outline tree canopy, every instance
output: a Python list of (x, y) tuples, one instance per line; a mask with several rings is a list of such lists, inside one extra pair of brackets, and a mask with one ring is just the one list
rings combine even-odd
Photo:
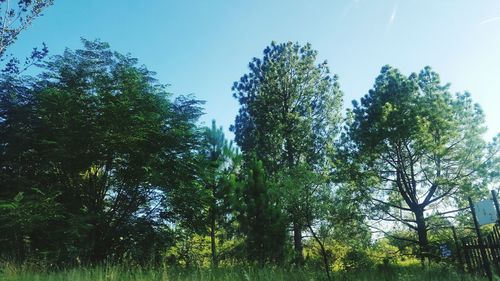
[(373, 213), (371, 217), (401, 223), (418, 233), (416, 241), (420, 246), (423, 257), (429, 252), (427, 233), (430, 227), (428, 210), (442, 210), (445, 206), (464, 207), (466, 196), (487, 192), (487, 184), (490, 179), (487, 175), (487, 163), (493, 156), (483, 136), (485, 130), (483, 113), (479, 105), (473, 103), (469, 93), (449, 94), (448, 85), (442, 85), (438, 74), (429, 67), (424, 68), (418, 75), (414, 73), (407, 77), (394, 68), (385, 65), (376, 79), (373, 89), (358, 102), (353, 102), (352, 118), (348, 125), (349, 140), (346, 144), (354, 157), (352, 161), (359, 162), (358, 168), (364, 176), (374, 178), (364, 188), (368, 189), (374, 208), (382, 213)]
[[(241, 106), (231, 129), (235, 136), (234, 145), (214, 119), (208, 127), (199, 121), (205, 103), (193, 96), (173, 95), (154, 73), (132, 56), (114, 52), (106, 42), (82, 40), (82, 49), (69, 49), (44, 61), (47, 51), (39, 51), (32, 61), (39, 71), (38, 75), (23, 75), (23, 69), (15, 60), (0, 76), (0, 258), (20, 263), (36, 260), (58, 267), (107, 262), (128, 262), (145, 266), (157, 264), (190, 267), (221, 267), (237, 265), (308, 267), (324, 271), (329, 280), (333, 270), (353, 270), (368, 267), (407, 255), (432, 259), (434, 241), (451, 241), (439, 228), (454, 226), (461, 227), (460, 235), (465, 236), (471, 223), (464, 215), (468, 197), (483, 199), (499, 178), (498, 137), (489, 144), (485, 139), (484, 114), (468, 92), (453, 94), (430, 67), (407, 76), (391, 66), (383, 66), (371, 90), (343, 115), (342, 110), (342, 92), (336, 75), (331, 74), (327, 62), (317, 62), (318, 54), (310, 44), (272, 43), (264, 49), (262, 57), (251, 60), (248, 73), (233, 85), (232, 91)], [(46, 2), (20, 1), (28, 6)]]
[[(304, 46), (291, 42), (279, 44), (273, 43), (264, 50), (262, 59), (255, 58), (249, 63), (250, 72), (233, 85), (233, 96), (238, 99), (241, 106), (233, 128), (236, 142), (247, 157), (254, 155), (261, 161), (270, 177), (280, 174), (280, 176), (292, 176), (295, 169), (306, 164), (313, 171), (321, 173), (325, 168), (327, 156), (332, 151), (332, 143), (337, 131), (340, 120), (341, 93), (336, 76), (331, 75), (326, 61), (316, 64), (317, 53), (308, 43)], [(305, 224), (303, 215), (305, 206), (301, 199), (306, 186), (301, 186), (288, 191), (287, 202), (290, 220), (293, 225), (294, 239), (294, 246), (296, 253), (296, 263), (303, 263), (302, 234)]]
[[(106, 43), (84, 40), (84, 50), (66, 50), (63, 55), (53, 57), (47, 63), (41, 79), (28, 84), (8, 79), (2, 95), (1, 138), (1, 185), (10, 188), (2, 190), (2, 199), (14, 200), (15, 206), (12, 211), (2, 214), (3, 219), (12, 220), (11, 215), (25, 215), (15, 220), (26, 223), (26, 228), (9, 228), (2, 232), (2, 238), (15, 243), (28, 237), (39, 251), (59, 251), (60, 258), (75, 257), (96, 261), (127, 251), (126, 245), (133, 243), (158, 243), (132, 234), (140, 227), (153, 233), (161, 217), (160, 206), (165, 191), (190, 178), (195, 156), (193, 152), (198, 142), (196, 122), (201, 113), (200, 102), (191, 98), (181, 97), (171, 101), (163, 85), (156, 83), (152, 73), (145, 68), (136, 66), (138, 60), (111, 51)], [(33, 223), (31, 215), (44, 206), (55, 215), (40, 211), (41, 221)], [(70, 249), (76, 240), (83, 244), (75, 252), (61, 253), (60, 249)]]

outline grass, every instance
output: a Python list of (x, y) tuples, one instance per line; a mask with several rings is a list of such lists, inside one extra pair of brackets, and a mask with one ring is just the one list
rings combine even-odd
[[(194, 269), (190, 270), (176, 269), (144, 269), (136, 267), (116, 266), (108, 266), (88, 268), (79, 268), (50, 272), (40, 272), (7, 265), (0, 270), (0, 280), (5, 281), (235, 281), (239, 280), (274, 281), (322, 281), (326, 280), (324, 273), (307, 270), (288, 270), (273, 268), (262, 269), (238, 267), (213, 270), (207, 269)], [(462, 275), (452, 270), (444, 268), (438, 268), (424, 269), (416, 267), (377, 269), (355, 272), (336, 272), (332, 274), (332, 281), (402, 281), (480, 281), (487, 280), (469, 275)]]

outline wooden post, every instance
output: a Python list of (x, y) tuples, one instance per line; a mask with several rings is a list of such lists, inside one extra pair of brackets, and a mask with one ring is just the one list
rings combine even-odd
[(480, 250), (481, 257), (484, 269), (485, 272), (489, 280), (492, 281), (493, 279), (492, 273), (487, 255), (485, 250), (485, 246), (482, 237), (479, 224), (477, 219), (476, 214), (475, 208), (471, 198), (469, 197), (468, 199), (473, 218), (475, 228), (478, 238), (478, 242)]
[(467, 241), (466, 239), (462, 239), (462, 244), (463, 248), (465, 260), (467, 265), (467, 269), (469, 273), (472, 273), (474, 269), (472, 263), (471, 257), (469, 254), (470, 252), (468, 247), (467, 246)]
[(492, 259), (493, 267), (497, 273), (500, 271), (500, 261), (496, 247), (494, 237), (493, 235), (489, 235), (488, 237), (487, 235), (487, 242), (490, 249), (490, 251)]
[(492, 197), (495, 207), (497, 215), (497, 225), (500, 225), (500, 208), (498, 200), (497, 193), (495, 190), (491, 190)]
[(455, 243), (456, 255), (456, 262), (458, 262), (460, 267), (461, 271), (464, 271), (464, 266), (461, 253), (459, 242), (457, 237), (456, 230), (454, 226), (451, 227), (452, 231), (453, 237)]

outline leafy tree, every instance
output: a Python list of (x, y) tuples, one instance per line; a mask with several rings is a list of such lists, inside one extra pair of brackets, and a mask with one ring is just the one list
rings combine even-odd
[(359, 171), (352, 175), (365, 178), (356, 182), (364, 187), (373, 204), (373, 209), (383, 213), (375, 213), (375, 217), (403, 224), (416, 233), (422, 259), (429, 254), (428, 230), (429, 226), (427, 212), (447, 206), (463, 206), (465, 196), (484, 191), (487, 183), (486, 164), (496, 152), (488, 151), (488, 146), (482, 137), (485, 130), (483, 114), (478, 104), (473, 104), (469, 93), (451, 95), (448, 90), (448, 85), (442, 85), (438, 74), (427, 67), (417, 75), (404, 76), (398, 70), (385, 65), (375, 82), (374, 88), (359, 102), (353, 101), (352, 121), (348, 125), (348, 134), (350, 139), (346, 144), (353, 156), (350, 163)]
[(25, 30), (26, 28), (30, 26), (34, 19), (41, 15), (46, 8), (53, 4), (54, 0), (22, 0), (18, 1), (4, 0), (0, 2), (0, 59), (4, 55), (7, 47), (14, 43), (21, 31)]
[[(281, 189), (280, 195), (283, 195), (283, 200), (287, 214), (291, 214), (295, 216), (299, 215), (305, 228), (309, 231), (315, 241), (318, 245), (326, 275), (329, 280), (331, 279), (330, 272), (330, 263), (329, 256), (327, 252), (324, 239), (326, 239), (331, 226), (328, 222), (330, 217), (331, 211), (335, 207), (331, 204), (333, 201), (333, 188), (328, 184), (326, 176), (314, 172), (307, 164), (302, 164), (284, 173), (282, 178), (275, 178)], [(288, 220), (293, 221), (293, 217)]]
[[(155, 234), (162, 232), (161, 217), (167, 191), (192, 178), (196, 163), (194, 150), (198, 141), (196, 122), (201, 113), (200, 102), (188, 97), (180, 97), (171, 102), (164, 86), (156, 82), (151, 71), (137, 65), (137, 60), (111, 51), (107, 43), (83, 40), (84, 48), (76, 51), (68, 50), (48, 61), (41, 80), (31, 85), (6, 87), (2, 93), (1, 151), (0, 165), (2, 169), (1, 186), (9, 187), (0, 194), (0, 199), (9, 202), (18, 194), (25, 194), (23, 200), (33, 200), (33, 206), (40, 205), (46, 196), (55, 202), (59, 209), (57, 215), (46, 219), (48, 223), (36, 225), (21, 235), (29, 239), (33, 249), (49, 252), (53, 258), (68, 260), (78, 257), (84, 261), (100, 261), (106, 258), (118, 258), (135, 252), (145, 257), (159, 245), (146, 242), (156, 236), (158, 241), (166, 240)], [(135, 245), (142, 250), (132, 249), (129, 245)], [(49, 234), (42, 238), (39, 232)], [(67, 254), (58, 249), (67, 249)], [(10, 80), (3, 83), (11, 84)]]
[(216, 235), (217, 231), (220, 226), (227, 226), (228, 222), (228, 217), (231, 213), (231, 201), (233, 197), (236, 184), (236, 176), (235, 171), (238, 167), (238, 156), (237, 152), (232, 146), (232, 142), (229, 142), (225, 139), (222, 127), (218, 128), (214, 119), (210, 128), (205, 128), (203, 136), (203, 145), (201, 151), (203, 158), (201, 163), (202, 167), (202, 181), (205, 188), (209, 191), (208, 198), (208, 219), (205, 224), (209, 227), (211, 244), (212, 266), (218, 267), (218, 259), (216, 245)]
[(53, 4), (53, 0), (23, 0), (11, 3), (15, 1), (5, 0), (0, 2), (0, 62), (6, 61), (5, 65), (3, 65), (2, 74), (18, 75), (32, 66), (41, 64), (41, 62), (48, 54), (48, 48), (44, 43), (41, 48), (33, 48), (30, 56), (26, 57), (22, 63), (19, 59), (10, 55), (6, 55), (6, 48), (14, 43), (21, 31), (25, 30), (29, 26), (36, 17), (40, 16), (43, 10)]
[(262, 267), (267, 262), (281, 263), (284, 259), (284, 244), (286, 237), (285, 229), (286, 225), (286, 221), (283, 215), (277, 198), (279, 193), (266, 181), (265, 171), (262, 162), (255, 158), (251, 158), (248, 164), (247, 173), (245, 180), (245, 184), (241, 192), (241, 203), (238, 207), (240, 211), (239, 220), (241, 230), (245, 237), (245, 247), (249, 260), (257, 262)]
[[(364, 224), (365, 215), (362, 213), (361, 204), (359, 200), (360, 195), (356, 193), (354, 187), (345, 183), (333, 182), (329, 173), (320, 173), (311, 169), (307, 164), (302, 164), (291, 170), (292, 177), (285, 173), (281, 178), (279, 174), (274, 179), (280, 188), (279, 192), (282, 204), (287, 214), (300, 214), (307, 231), (317, 246), (327, 278), (331, 280), (330, 269), (333, 256), (327, 244), (338, 243), (348, 246), (354, 250), (364, 250), (369, 243), (370, 239), (369, 231)], [(336, 174), (341, 170), (332, 166), (332, 172)]]
[[(192, 179), (169, 191), (168, 202), (165, 206), (167, 212), (171, 217), (170, 221), (175, 225), (179, 233), (202, 236), (209, 234), (212, 266), (217, 268), (219, 261), (219, 255), (217, 249), (217, 242), (222, 246), (223, 237), (232, 234), (232, 224), (234, 220), (232, 205), (235, 193), (237, 173), (240, 165), (240, 157), (237, 150), (232, 146), (232, 142), (226, 141), (222, 127), (217, 127), (214, 119), (211, 127), (206, 127), (199, 130), (199, 140), (196, 146), (195, 168), (192, 172)], [(190, 236), (180, 235), (184, 238)]]
[[(308, 44), (301, 46), (297, 43), (273, 44), (266, 48), (262, 59), (255, 58), (249, 63), (250, 73), (243, 76), (233, 87), (233, 96), (238, 99), (241, 106), (234, 125), (231, 129), (235, 132), (235, 139), (247, 160), (254, 155), (263, 162), (263, 166), (270, 179), (278, 173), (286, 173), (293, 178), (293, 170), (303, 163), (308, 163), (311, 170), (322, 171), (326, 164), (326, 156), (329, 152), (337, 129), (342, 96), (335, 76), (330, 75), (326, 61), (316, 65), (317, 52)], [(294, 235), (295, 260), (297, 264), (303, 264), (302, 233), (305, 227), (304, 217), (299, 212), (290, 214)], [(289, 203), (298, 207), (293, 210), (300, 210), (300, 201)], [(301, 192), (289, 192), (294, 195)]]

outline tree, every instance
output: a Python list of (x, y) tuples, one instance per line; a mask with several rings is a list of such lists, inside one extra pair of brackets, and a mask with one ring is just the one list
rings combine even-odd
[(374, 217), (402, 224), (414, 231), (418, 237), (413, 241), (419, 245), (422, 261), (429, 253), (428, 229), (429, 229), (427, 210), (438, 210), (445, 206), (463, 206), (463, 198), (473, 192), (484, 191), (487, 183), (486, 164), (496, 152), (488, 151), (488, 146), (482, 137), (485, 130), (483, 113), (478, 105), (473, 103), (468, 93), (452, 95), (448, 92), (449, 85), (441, 85), (439, 75), (427, 67), (417, 75), (404, 76), (398, 70), (385, 65), (375, 82), (374, 88), (358, 102), (353, 101), (352, 118), (347, 127), (349, 139), (345, 144), (353, 156), (350, 163), (359, 171), (352, 174), (365, 180), (356, 179), (357, 183), (364, 187), (364, 192), (370, 197), (374, 207), (372, 211), (379, 210), (382, 214), (375, 213)]
[(225, 138), (222, 127), (218, 128), (214, 119), (210, 128), (205, 128), (203, 136), (203, 145), (201, 151), (203, 158), (201, 163), (203, 185), (209, 192), (208, 197), (208, 219), (206, 223), (209, 229), (211, 244), (212, 266), (218, 267), (218, 259), (216, 245), (216, 234), (220, 225), (226, 225), (228, 216), (231, 212), (231, 201), (234, 194), (235, 182), (235, 170), (238, 166), (238, 153), (232, 146), (232, 142), (228, 142)]
[(211, 127), (199, 128), (199, 139), (196, 146), (195, 168), (192, 172), (193, 178), (169, 191), (168, 201), (165, 205), (171, 221), (182, 239), (192, 239), (196, 236), (203, 237), (210, 236), (210, 250), (212, 267), (217, 267), (219, 262), (219, 255), (216, 244), (222, 245), (223, 238), (231, 232), (231, 225), (234, 220), (232, 205), (235, 193), (237, 172), (240, 166), (240, 157), (237, 150), (232, 146), (232, 142), (227, 141), (224, 135), (222, 127), (217, 127), (214, 119)]
[[(261, 160), (268, 177), (272, 178), (278, 172), (291, 171), (302, 163), (309, 163), (309, 167), (315, 171), (321, 171), (326, 165), (326, 156), (329, 152), (337, 130), (342, 93), (339, 89), (336, 76), (331, 76), (326, 61), (316, 65), (317, 52), (308, 44), (301, 46), (297, 43), (273, 44), (266, 48), (262, 59), (254, 58), (249, 65), (250, 73), (243, 76), (233, 87), (233, 96), (238, 99), (241, 107), (231, 130), (235, 133), (235, 139), (247, 160), (255, 154), (257, 159)], [(290, 215), (294, 236), (295, 259), (297, 264), (303, 264), (302, 241), (302, 232), (305, 228), (304, 219), (299, 212)], [(296, 203), (296, 210), (300, 209), (300, 201)]]
[(14, 43), (20, 33), (32, 24), (33, 20), (39, 16), (41, 16), (43, 11), (48, 7), (53, 4), (54, 0), (23, 0), (17, 1), (5, 0), (0, 2), (0, 59), (4, 56), (7, 47)]
[[(7, 86), (2, 93), (2, 106), (0, 148), (1, 186), (9, 187), (0, 194), (0, 199), (9, 202), (16, 199), (16, 194), (24, 194), (18, 205), (41, 206), (44, 200), (53, 200), (58, 208), (57, 216), (47, 218), (46, 225), (37, 225), (16, 236), (29, 238), (33, 249), (38, 249), (39, 253), (48, 252), (55, 261), (80, 259), (84, 261), (98, 262), (111, 257), (118, 258), (125, 254), (137, 253), (146, 258), (157, 244), (146, 243), (148, 238), (155, 237), (162, 242), (161, 208), (166, 199), (166, 192), (193, 178), (198, 138), (196, 122), (201, 113), (200, 101), (187, 97), (179, 97), (172, 102), (163, 85), (156, 82), (152, 73), (144, 67), (138, 67), (136, 59), (113, 52), (105, 42), (83, 40), (84, 48), (76, 51), (68, 50), (48, 61), (41, 79), (23, 87)], [(143, 249), (134, 249), (129, 245), (136, 245)], [(140, 228), (143, 235), (135, 235)], [(59, 249), (72, 250), (65, 253)], [(10, 79), (4, 83), (13, 84)]]
[[(25, 30), (29, 26), (36, 17), (41, 16), (42, 11), (53, 4), (53, 0), (24, 0), (18, 1), (16, 5), (10, 0), (3, 1), (0, 1), (0, 62), (6, 61), (6, 57), (5, 53), (7, 47), (14, 43), (21, 31)], [(41, 49), (34, 47), (29, 57), (26, 57), (22, 63), (19, 59), (10, 55), (2, 70), (3, 75), (18, 75), (35, 65), (40, 65), (42, 60), (48, 55), (48, 47), (43, 43)], [(11, 76), (9, 79), (13, 79)]]
[[(304, 226), (311, 235), (319, 247), (319, 251), (323, 261), (323, 264), (328, 280), (331, 280), (330, 271), (330, 262), (323, 238), (321, 234), (327, 232), (330, 227), (329, 222), (331, 211), (335, 208), (332, 204), (334, 196), (332, 187), (329, 183), (326, 175), (318, 173), (313, 170), (306, 164), (301, 164), (283, 173), (279, 173), (273, 180), (280, 189), (279, 193), (283, 199), (281, 200), (287, 214), (300, 217)], [(288, 221), (293, 221), (293, 216)]]
[(262, 162), (258, 160), (254, 157), (249, 160), (243, 188), (240, 192), (241, 199), (238, 208), (240, 212), (239, 216), (240, 228), (245, 238), (245, 246), (246, 252), (250, 261), (255, 261), (262, 267), (268, 262), (281, 263), (284, 258), (284, 244), (286, 237), (285, 229), (286, 223), (278, 200), (279, 194), (276, 189), (266, 182), (265, 172)]

